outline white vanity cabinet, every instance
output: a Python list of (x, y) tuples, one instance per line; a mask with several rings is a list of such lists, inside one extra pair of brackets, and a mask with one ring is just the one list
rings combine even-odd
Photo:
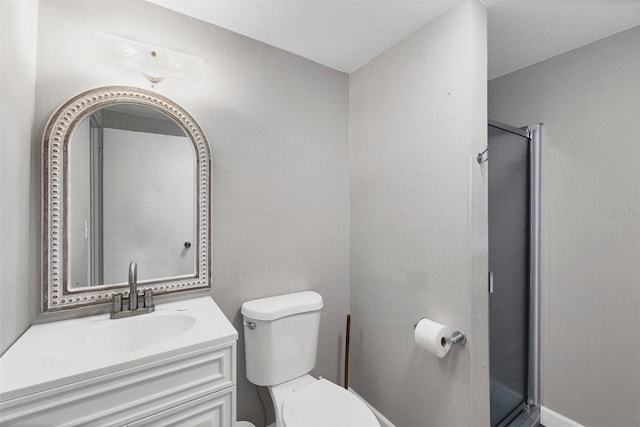
[[(140, 316), (130, 322), (118, 323), (128, 319), (111, 320), (103, 315), (33, 326), (0, 360), (0, 425), (23, 426), (155, 426), (171, 425), (231, 427), (236, 420), (236, 348), (237, 332), (210, 298), (206, 297), (160, 305), (154, 313)], [(162, 326), (155, 337), (145, 324)], [(132, 333), (134, 337), (119, 336), (111, 337), (114, 328), (118, 334)], [(100, 347), (100, 333), (109, 345)], [(139, 333), (147, 333), (147, 338), (135, 340)], [(130, 339), (132, 344), (115, 344)], [(91, 347), (100, 352), (93, 355)], [(87, 341), (94, 346), (86, 347)]]
[(128, 424), (129, 427), (158, 426), (172, 426), (179, 425), (205, 427), (231, 426), (234, 422), (233, 417), (235, 405), (235, 386), (230, 390), (225, 390), (205, 396), (133, 422)]

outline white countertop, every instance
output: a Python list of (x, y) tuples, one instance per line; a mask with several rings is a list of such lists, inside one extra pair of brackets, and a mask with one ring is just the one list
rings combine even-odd
[[(0, 359), (0, 402), (68, 384), (207, 347), (215, 346), (237, 340), (238, 334), (224, 314), (209, 296), (157, 305), (155, 312), (129, 318), (113, 320), (106, 314), (85, 317), (31, 326)], [(165, 340), (158, 341), (131, 351), (107, 351), (109, 346), (103, 346), (102, 351), (92, 351), (92, 347), (97, 349), (101, 346), (95, 344), (100, 338), (101, 328), (110, 328), (114, 322), (124, 322), (143, 317), (146, 324), (161, 316), (183, 316), (188, 316), (194, 319), (187, 330)], [(158, 321), (159, 328), (173, 320), (165, 318)], [(136, 331), (132, 330), (129, 336), (122, 339), (136, 339)], [(91, 337), (89, 346), (86, 340), (77, 337)], [(124, 326), (129, 323), (119, 323)]]

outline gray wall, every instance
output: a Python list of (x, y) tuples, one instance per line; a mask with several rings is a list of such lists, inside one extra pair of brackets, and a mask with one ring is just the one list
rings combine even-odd
[[(472, 157), (487, 144), (486, 102), (486, 10), (479, 2), (461, 2), (352, 74), (350, 84), (351, 249), (352, 387), (398, 426), (488, 425), (487, 310), (487, 254), (486, 183), (481, 168)], [(465, 332), (470, 339), (465, 347), (456, 347), (442, 360), (414, 346), (412, 325), (423, 316)]]
[(29, 286), (38, 281), (39, 271), (34, 265), (38, 261), (33, 259), (30, 244), (39, 237), (37, 231), (30, 227), (30, 219), (39, 218), (39, 201), (32, 191), (33, 183), (30, 178), (32, 168), (38, 169), (39, 165), (32, 161), (31, 137), (33, 121), (36, 63), (36, 41), (38, 16), (37, 3), (24, 1), (0, 1), (1, 60), (0, 71), (0, 241), (0, 355), (29, 327), (32, 316), (31, 302), (36, 295), (30, 294)]
[(542, 404), (555, 411), (587, 426), (640, 426), (640, 204), (640, 26), (493, 80), (489, 84), (489, 118), (518, 126), (543, 122), (543, 165), (542, 380)]
[[(348, 223), (349, 219), (348, 166), (348, 76), (299, 57), (228, 31), (141, 1), (115, 2), (92, 1), (88, 2), (42, 1), (40, 9), (35, 129), (31, 150), (39, 154), (41, 132), (48, 117), (61, 102), (79, 92), (95, 86), (121, 84), (149, 87), (149, 83), (134, 71), (97, 63), (93, 49), (92, 32), (103, 32), (204, 57), (203, 80), (195, 82), (167, 78), (155, 89), (185, 107), (198, 120), (208, 137), (213, 152), (213, 297), (240, 332), (238, 366), (238, 417), (263, 425), (262, 407), (255, 390), (245, 379), (243, 338), (239, 308), (244, 300), (313, 288), (326, 299), (321, 326), (319, 359), (315, 373), (337, 381), (340, 368), (342, 335), (348, 304)], [(30, 269), (39, 271), (38, 232), (28, 257)], [(29, 184), (40, 197), (39, 176)], [(39, 155), (31, 159), (29, 165), (39, 171)], [(38, 289), (40, 281), (34, 280), (29, 284)], [(39, 231), (40, 225), (37, 221), (30, 225)]]

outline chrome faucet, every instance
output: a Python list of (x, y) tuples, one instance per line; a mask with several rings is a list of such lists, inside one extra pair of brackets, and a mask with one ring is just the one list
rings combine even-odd
[(137, 264), (135, 261), (131, 261), (129, 267), (128, 283), (129, 285), (129, 310), (135, 310), (138, 308), (137, 299)]
[(138, 294), (137, 285), (137, 263), (131, 260), (129, 267), (129, 274), (128, 278), (129, 292), (129, 296), (124, 296), (120, 293), (114, 293), (112, 297), (112, 304), (111, 319), (115, 319), (153, 312), (155, 308), (153, 301), (153, 291), (150, 289), (145, 290), (143, 294)]

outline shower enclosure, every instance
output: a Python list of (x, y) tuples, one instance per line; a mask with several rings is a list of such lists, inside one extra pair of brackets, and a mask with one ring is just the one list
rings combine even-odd
[(539, 321), (540, 183), (540, 125), (520, 129), (490, 120), (488, 128), (488, 147), (489, 269), (490, 398), (491, 427), (538, 425), (540, 409), (539, 388)]

